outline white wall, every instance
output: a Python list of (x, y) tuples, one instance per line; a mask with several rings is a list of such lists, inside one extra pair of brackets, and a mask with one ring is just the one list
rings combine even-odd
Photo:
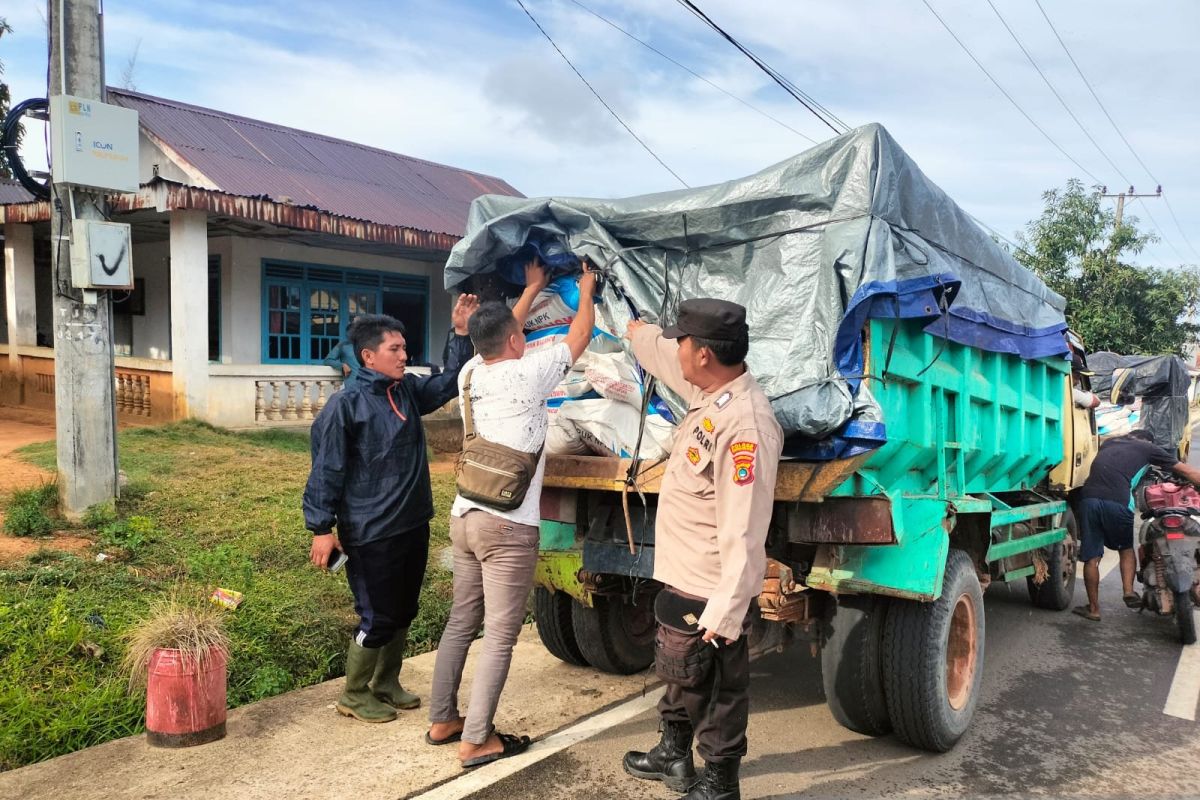
[(430, 281), (430, 318), (427, 336), (430, 360), (440, 364), (442, 349), (449, 326), (450, 304), (449, 296), (442, 287), (443, 262), (434, 263), (356, 253), (264, 239), (236, 238), (232, 240), (230, 315), (230, 331), (228, 339), (233, 344), (229, 354), (234, 364), (261, 363), (261, 309), (262, 305), (261, 282), (263, 258), (312, 264), (429, 276)]
[(165, 360), (170, 360), (169, 245), (168, 241), (134, 244), (132, 265), (134, 276), (145, 280), (145, 314), (131, 316), (132, 357)]
[[(221, 272), (221, 364), (261, 364), (261, 280), (263, 259), (276, 259), (286, 261), (429, 276), (430, 282), (430, 321), (427, 336), (430, 360), (439, 364), (449, 322), (451, 299), (442, 287), (442, 264), (370, 255), (254, 238), (225, 236), (208, 239), (208, 254), (220, 256)], [(134, 244), (133, 255), (134, 276), (145, 280), (146, 315), (130, 317), (133, 357), (168, 360), (170, 355), (169, 241)], [(206, 331), (195, 331), (196, 336), (206, 336)]]

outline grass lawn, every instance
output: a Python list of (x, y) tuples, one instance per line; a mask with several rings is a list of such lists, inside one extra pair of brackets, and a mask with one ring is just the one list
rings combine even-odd
[[(355, 618), (345, 577), (316, 571), (308, 562), (308, 539), (299, 504), (309, 465), (308, 435), (275, 431), (235, 434), (190, 422), (157, 428), (132, 429), (119, 434), (120, 462), (130, 481), (117, 508), (90, 513), (85, 528), (70, 532), (96, 539), (91, 549), (72, 553), (45, 548), (20, 561), (0, 565), (0, 704), (5, 720), (0, 729), (0, 769), (9, 769), (141, 731), (144, 706), (142, 693), (130, 694), (118, 668), (123, 652), (121, 633), (157, 600), (172, 595), (199, 602), (217, 586), (244, 592), (244, 603), (225, 617), (232, 644), (229, 671), (229, 704), (235, 706), (343, 675), (345, 649)], [(410, 632), (409, 655), (434, 649), (449, 610), (452, 578), (431, 555), (419, 615)], [(437, 514), (432, 522), (431, 553), (448, 543), (447, 518), (454, 491), (452, 474), (433, 475)], [(25, 447), (20, 456), (53, 471), (54, 443)]]

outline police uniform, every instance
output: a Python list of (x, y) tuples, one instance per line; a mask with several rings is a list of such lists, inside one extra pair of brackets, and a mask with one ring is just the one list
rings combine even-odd
[[(641, 365), (686, 402), (688, 410), (680, 424), (661, 486), (655, 525), (655, 579), (665, 585), (655, 606), (661, 625), (665, 615), (720, 636), (706, 680), (691, 689), (669, 682), (658, 709), (664, 722), (664, 742), (670, 730), (686, 732), (686, 770), (691, 768), (690, 732), (693, 728), (705, 764), (734, 762), (733, 779), (736, 788), (736, 763), (746, 752), (749, 664), (745, 632), (751, 602), (761, 591), (766, 564), (765, 543), (772, 512), (775, 480), (784, 437), (763, 390), (748, 371), (708, 394), (684, 379), (677, 355), (679, 336), (729, 340), (746, 331), (744, 308), (735, 304), (709, 298), (682, 302), (677, 324), (665, 330), (648, 324), (634, 331), (631, 348)], [(626, 770), (640, 777), (661, 777), (631, 768), (627, 758)], [(675, 783), (685, 780), (678, 772)]]

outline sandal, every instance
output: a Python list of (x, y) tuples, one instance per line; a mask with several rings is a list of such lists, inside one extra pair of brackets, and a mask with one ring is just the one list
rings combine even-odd
[(1142, 608), (1143, 604), (1142, 597), (1134, 591), (1133, 593), (1123, 595), (1123, 600), (1126, 606), (1131, 609), (1138, 610)]
[(1072, 613), (1094, 622), (1100, 622), (1101, 618), (1099, 614), (1093, 614), (1088, 606), (1083, 605), (1072, 608)]
[(501, 733), (496, 734), (502, 745), (502, 751), (472, 758), (462, 762), (462, 768), (471, 769), (491, 763), (501, 759), (519, 754), (527, 750), (532, 743), (530, 737), (523, 735), (519, 736)]
[(427, 744), (438, 746), (444, 745), (460, 741), (462, 736), (462, 731), (460, 731), (453, 733), (446, 737), (441, 739), (434, 739), (428, 731), (425, 734), (425, 740)]

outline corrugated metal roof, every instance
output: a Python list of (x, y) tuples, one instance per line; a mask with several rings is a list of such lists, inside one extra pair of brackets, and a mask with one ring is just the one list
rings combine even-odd
[(17, 181), (0, 178), (0, 205), (31, 202), (33, 198)]
[(341, 216), (426, 231), (463, 236), (470, 201), (482, 194), (522, 195), (502, 179), (337, 139), (134, 92), (109, 88), (108, 102), (138, 111), (140, 124), (226, 193), (251, 197), (267, 196), (276, 201), (314, 207)]

